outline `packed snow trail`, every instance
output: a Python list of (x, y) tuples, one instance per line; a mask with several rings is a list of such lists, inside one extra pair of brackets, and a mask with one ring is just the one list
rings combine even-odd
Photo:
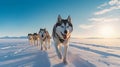
[(92, 45), (93, 44), (87, 45), (86, 44), (79, 42), (79, 40), (78, 39), (74, 41), (74, 39), (71, 40), (70, 45), (68, 50), (67, 61), (68, 59), (68, 64), (66, 65), (61, 62), (63, 61), (57, 58), (59, 57), (57, 57), (53, 43), (52, 41), (51, 48), (46, 51), (44, 50), (42, 51), (36, 46), (29, 45), (28, 40), (26, 39), (0, 39), (0, 67), (119, 67), (120, 65), (120, 55), (119, 50), (117, 47), (115, 50), (114, 46), (111, 46), (109, 49), (108, 45), (106, 49), (106, 46), (96, 45), (98, 44)]

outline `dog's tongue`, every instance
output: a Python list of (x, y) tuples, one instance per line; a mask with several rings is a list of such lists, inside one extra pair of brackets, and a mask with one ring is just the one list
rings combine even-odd
[(63, 39), (67, 39), (67, 36), (66, 35), (62, 36), (65, 38)]

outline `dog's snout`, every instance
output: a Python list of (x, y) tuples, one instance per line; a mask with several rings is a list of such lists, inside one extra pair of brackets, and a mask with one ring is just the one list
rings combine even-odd
[(67, 34), (67, 30), (65, 30), (64, 33)]
[(43, 35), (42, 36), (43, 38)]

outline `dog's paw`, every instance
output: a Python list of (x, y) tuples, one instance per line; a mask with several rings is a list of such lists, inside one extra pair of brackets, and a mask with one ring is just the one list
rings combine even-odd
[(50, 49), (50, 46), (47, 48)]
[(43, 48), (40, 49), (43, 50)]
[(68, 64), (67, 60), (63, 60), (64, 65), (65, 64)]
[(62, 59), (62, 55), (60, 53), (58, 56), (59, 59)]
[(47, 48), (44, 49), (47, 50)]

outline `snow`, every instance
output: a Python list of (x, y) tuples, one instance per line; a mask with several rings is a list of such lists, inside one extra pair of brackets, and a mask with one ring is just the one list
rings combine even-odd
[(49, 49), (46, 51), (44, 50), (42, 51), (36, 46), (29, 45), (29, 43), (27, 39), (0, 39), (0, 67), (119, 67), (120, 65), (120, 43), (119, 39), (107, 40), (109, 39), (83, 39), (71, 38), (70, 43), (70, 45), (68, 49), (68, 53), (67, 57), (68, 63), (67, 65), (62, 63), (62, 60), (58, 59), (57, 55), (56, 54), (54, 46), (53, 41), (51, 41), (51, 49)]

